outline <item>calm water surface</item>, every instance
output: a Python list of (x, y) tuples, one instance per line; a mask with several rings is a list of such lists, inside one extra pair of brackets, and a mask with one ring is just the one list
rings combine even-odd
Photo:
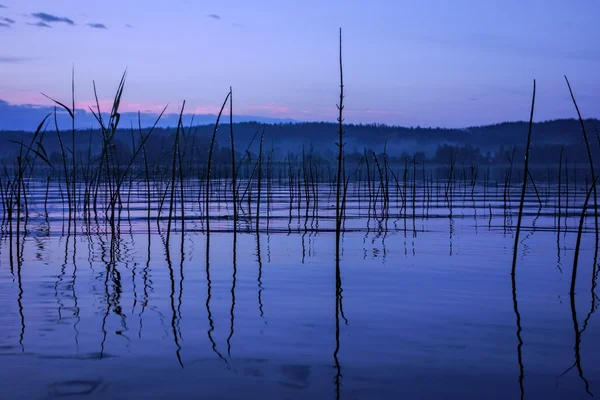
[[(102, 226), (89, 230), (79, 226), (69, 234), (59, 216), (50, 219), (50, 226), (41, 218), (29, 220), (29, 233), (18, 242), (4, 234), (0, 247), (0, 399), (104, 398), (119, 399), (188, 398), (225, 399), (253, 398), (312, 399), (578, 399), (600, 394), (600, 327), (592, 283), (595, 242), (592, 218), (588, 218), (582, 240), (576, 296), (569, 297), (578, 215), (572, 213), (560, 233), (556, 233), (556, 216), (549, 213), (536, 216), (536, 207), (528, 207), (521, 236), (515, 286), (510, 277), (515, 227), (506, 226), (501, 204), (494, 204), (491, 221), (488, 206), (457, 205), (450, 219), (447, 208), (428, 217), (390, 218), (386, 232), (372, 220), (367, 231), (365, 216), (354, 215), (351, 204), (342, 244), (340, 296), (336, 282), (335, 233), (304, 227), (304, 214), (288, 225), (286, 202), (274, 203), (269, 231), (247, 233), (243, 222), (236, 236), (216, 219), (209, 239), (194, 217), (186, 221), (186, 231), (174, 230), (167, 250), (165, 232), (157, 233), (155, 220), (149, 234), (145, 219), (123, 215), (120, 232), (112, 236)], [(322, 200), (322, 217), (334, 214), (326, 200)], [(323, 218), (321, 229), (333, 225)]]

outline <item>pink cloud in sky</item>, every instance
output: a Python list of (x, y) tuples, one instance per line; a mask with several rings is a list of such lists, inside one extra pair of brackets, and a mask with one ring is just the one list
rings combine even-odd
[[(335, 106), (325, 107), (291, 107), (282, 104), (269, 103), (265, 104), (243, 105), (234, 108), (234, 115), (250, 115), (268, 117), (288, 118), (300, 121), (326, 121), (335, 122), (338, 116), (338, 111)], [(346, 106), (344, 110), (344, 119), (345, 123), (373, 122), (388, 123), (392, 124), (400, 122), (410, 116), (399, 110), (372, 108), (365, 108)], [(38, 92), (25, 90), (13, 91), (0, 91), (0, 99), (4, 100), (13, 105), (30, 105), (53, 106), (53, 103)], [(123, 99), (119, 107), (120, 112), (137, 112), (159, 114), (167, 104), (158, 104), (150, 102), (133, 102)], [(188, 103), (184, 113), (197, 115), (208, 114), (218, 114), (221, 105), (192, 105)], [(89, 112), (90, 108), (96, 112), (96, 103), (95, 99), (76, 100), (76, 108)], [(101, 111), (106, 113), (111, 111), (113, 102), (112, 98), (99, 99)], [(170, 103), (165, 112), (171, 114), (180, 112), (181, 103)], [(56, 98), (70, 107), (70, 99)], [(228, 104), (223, 111), (223, 115), (229, 115), (229, 109)]]
[[(153, 113), (157, 114), (161, 112), (167, 104), (162, 105), (149, 103), (144, 104), (144, 103), (131, 102), (124, 100), (122, 100), (119, 106), (119, 112), (132, 112)], [(97, 111), (96, 99), (90, 100), (76, 100), (75, 108), (87, 110), (88, 112), (90, 108), (95, 112)], [(113, 99), (99, 99), (98, 103), (102, 112), (111, 112), (113, 104)], [(174, 105), (169, 105), (166, 112), (176, 112)]]
[[(56, 104), (38, 92), (30, 91), (17, 91), (8, 93), (0, 92), (0, 99), (4, 100), (13, 105), (28, 105), (51, 106)], [(149, 103), (145, 104), (122, 100), (119, 109), (122, 112), (129, 112), (160, 113), (166, 104), (162, 105)], [(88, 100), (76, 100), (75, 105), (76, 109), (82, 109), (88, 112), (90, 107), (96, 112), (96, 99)], [(99, 99), (98, 103), (102, 112), (110, 112), (113, 104), (113, 99)], [(71, 99), (56, 98), (56, 100), (61, 102), (70, 108), (71, 105)], [(174, 105), (170, 105), (167, 111), (176, 112), (177, 110)]]
[[(119, 109), (120, 112), (132, 112), (153, 113), (158, 114), (167, 106), (167, 113), (179, 113), (182, 103), (161, 104), (133, 102), (123, 99), (120, 104)], [(54, 106), (53, 102), (37, 92), (21, 91), (19, 92), (4, 93), (0, 92), (0, 98), (14, 105), (29, 105)], [(242, 106), (234, 108), (234, 114), (258, 114), (258, 116), (278, 116), (287, 117), (294, 112), (286, 106), (274, 104), (268, 104), (264, 105), (258, 105)], [(218, 114), (220, 107), (219, 105), (199, 105), (193, 106), (188, 103), (185, 110), (185, 114)], [(75, 105), (77, 109), (82, 109), (89, 113), (90, 107), (95, 113), (97, 107), (95, 99), (88, 99), (80, 100), (76, 99)], [(110, 112), (112, 108), (113, 102), (113, 98), (105, 98), (98, 101), (100, 108), (102, 112)], [(57, 100), (70, 107), (70, 99), (57, 98)], [(229, 108), (227, 105), (223, 111), (223, 115), (229, 115)]]
[[(196, 115), (205, 114), (218, 114), (220, 110), (220, 107), (214, 106), (197, 106), (184, 112), (188, 114), (192, 113)], [(229, 108), (226, 106), (223, 112), (224, 116), (229, 114)], [(235, 114), (235, 110), (234, 108), (234, 112)]]
[[(138, 112), (159, 114), (167, 106), (165, 113), (169, 114), (174, 113), (179, 113), (181, 109), (182, 103), (180, 102), (176, 103), (162, 104), (132, 102), (122, 100), (119, 109), (120, 112)], [(211, 105), (207, 106), (192, 106), (188, 103), (186, 103), (184, 114), (218, 114), (220, 107)], [(90, 106), (96, 112), (96, 105), (95, 100), (86, 100), (84, 101), (76, 102), (76, 107), (88, 110)], [(113, 99), (105, 99), (103, 100), (99, 100), (100, 107), (103, 112), (110, 112), (113, 103)], [(222, 114), (228, 114), (228, 108), (227, 106)]]

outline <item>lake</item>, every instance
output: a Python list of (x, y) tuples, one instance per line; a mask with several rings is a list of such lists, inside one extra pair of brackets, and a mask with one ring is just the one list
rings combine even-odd
[(54, 399), (263, 398), (292, 399), (584, 399), (600, 393), (600, 324), (597, 312), (594, 218), (590, 212), (583, 226), (575, 294), (570, 296), (571, 275), (585, 187), (571, 192), (567, 210), (564, 195), (557, 213), (557, 188), (549, 185), (539, 198), (532, 192), (527, 194), (514, 282), (511, 273), (520, 188), (515, 185), (507, 195), (496, 187), (455, 188), (446, 202), (443, 189), (421, 188), (406, 198), (393, 191), (386, 211), (364, 197), (364, 184), (350, 184), (339, 260), (336, 264), (335, 195), (328, 184), (290, 194), (288, 187), (271, 186), (262, 201), (258, 232), (252, 192), (240, 201), (241, 211), (235, 234), (226, 187), (214, 192), (210, 207), (210, 235), (206, 229), (198, 185), (187, 186), (184, 218), (175, 203), (172, 223), (157, 210), (159, 191), (153, 191), (151, 215), (148, 220), (144, 184), (133, 182), (113, 227), (99, 210), (97, 220), (79, 216), (70, 222), (58, 186), (49, 185), (46, 215), (44, 211), (45, 182), (31, 183), (28, 190), (30, 206), (26, 232), (10, 234), (4, 222), (0, 248), (0, 398)]

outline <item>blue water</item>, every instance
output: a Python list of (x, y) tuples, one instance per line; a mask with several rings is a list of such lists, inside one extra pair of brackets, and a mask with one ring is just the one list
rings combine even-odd
[(500, 210), (495, 208), (491, 222), (484, 206), (476, 211), (467, 207), (454, 209), (453, 216), (419, 217), (407, 221), (390, 219), (386, 233), (372, 222), (367, 232), (363, 218), (350, 219), (341, 244), (340, 276), (341, 296), (336, 295), (335, 233), (303, 229), (304, 216), (288, 230), (288, 218), (274, 219), (269, 232), (236, 234), (235, 252), (232, 231), (211, 232), (207, 267), (207, 235), (190, 220), (185, 233), (172, 232), (167, 253), (164, 232), (146, 232), (146, 221), (123, 222), (117, 234), (62, 231), (63, 221), (55, 217), (47, 230), (41, 220), (32, 219), (29, 233), (17, 243), (5, 234), (0, 244), (0, 399), (90, 398), (97, 399), (209, 398), (340, 399), (584, 399), (600, 393), (600, 325), (592, 284), (595, 239), (592, 218), (587, 219), (581, 247), (576, 295), (569, 296), (578, 215), (569, 216), (567, 232), (552, 229), (556, 216), (527, 214), (519, 245), (515, 294), (510, 276), (515, 226), (506, 227)]

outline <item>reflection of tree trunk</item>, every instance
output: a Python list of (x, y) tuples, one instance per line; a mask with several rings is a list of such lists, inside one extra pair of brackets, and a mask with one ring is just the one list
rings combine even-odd
[(341, 299), (340, 297), (341, 283), (339, 271), (340, 271), (339, 258), (336, 261), (336, 295), (335, 318), (335, 336), (336, 344), (335, 349), (333, 354), (336, 370), (335, 382), (336, 390), (336, 399), (340, 399), (340, 382), (342, 377), (341, 370), (341, 366), (338, 358), (338, 354), (340, 349), (340, 319)]
[[(170, 287), (170, 302), (172, 314), (171, 323), (173, 334), (174, 343), (176, 347), (176, 356), (179, 363), (183, 369), (183, 365), (181, 357), (181, 346), (179, 342), (179, 334), (177, 330), (177, 312), (175, 304), (175, 283), (173, 267), (172, 262), (170, 256), (170, 252), (168, 242), (165, 246), (166, 254), (166, 259), (168, 266), (169, 271)], [(167, 234), (167, 242), (169, 237)]]
[(235, 300), (236, 302), (235, 295), (236, 282), (237, 268), (237, 236), (236, 231), (234, 231), (233, 240), (233, 267), (232, 278), (231, 297), (230, 320), (230, 333), (227, 339), (228, 355), (231, 356), (231, 340), (234, 334), (234, 320)]
[[(516, 282), (516, 276), (512, 274), (511, 278), (512, 284), (512, 295), (514, 311), (515, 312), (517, 329), (516, 333), (518, 341), (517, 350), (519, 369), (519, 382), (521, 397), (519, 398), (524, 399), (524, 386), (523, 382), (524, 378), (524, 365), (522, 359), (522, 351), (523, 341), (521, 335), (522, 328), (521, 325), (521, 318), (520, 313), (518, 307), (517, 295)], [(517, 250), (515, 247), (515, 252)]]
[(258, 283), (258, 293), (257, 293), (259, 308), (260, 315), (264, 320), (264, 315), (262, 297), (262, 291), (264, 290), (262, 284), (262, 261), (260, 241), (260, 235), (257, 229), (256, 242), (257, 259), (258, 267), (258, 275), (257, 279)]
[(217, 349), (216, 343), (211, 335), (215, 328), (210, 307), (211, 295), (211, 287), (212, 283), (210, 275), (210, 233), (207, 229), (206, 234), (206, 268), (207, 290), (206, 308), (208, 317), (209, 327), (207, 334), (209, 340), (212, 345), (212, 349), (215, 354), (222, 360), (227, 363), (227, 361)]
[[(104, 354), (104, 349), (107, 336), (106, 323), (111, 310), (121, 319), (122, 327), (126, 330), (125, 316), (123, 315), (120, 303), (120, 299), (122, 292), (121, 275), (119, 271), (116, 267), (118, 261), (117, 256), (119, 249), (117, 248), (119, 239), (116, 232), (111, 233), (110, 246), (108, 250), (104, 243), (101, 244), (102, 252), (101, 259), (106, 263), (106, 267), (104, 285), (106, 308), (102, 321), (102, 325), (101, 329), (103, 333), (103, 337), (101, 343), (100, 359)], [(109, 286), (109, 277), (112, 282), (112, 296)], [(110, 257), (108, 261), (105, 261), (107, 251)]]
[(576, 366), (579, 376), (583, 381), (585, 385), (585, 389), (587, 393), (591, 396), (593, 396), (589, 389), (589, 382), (585, 379), (583, 371), (581, 365), (580, 346), (581, 340), (581, 333), (579, 329), (577, 318), (575, 301), (575, 297), (574, 293), (570, 293), (570, 304), (574, 330), (575, 336), (575, 344), (574, 349), (575, 357), (575, 361), (574, 365), (567, 369), (563, 375), (567, 373), (571, 369)]
[(74, 239), (73, 244), (73, 250), (72, 259), (73, 269), (71, 289), (73, 299), (74, 303), (74, 314), (77, 319), (73, 326), (75, 334), (75, 342), (78, 353), (79, 351), (79, 344), (78, 340), (79, 336), (79, 332), (77, 327), (81, 319), (79, 313), (80, 312), (78, 304), (78, 298), (76, 292), (76, 280), (77, 276), (76, 255), (77, 241), (78, 240)]
[(102, 239), (102, 235), (99, 235), (98, 238), (100, 242), (101, 252), (101, 259), (106, 265), (104, 284), (104, 300), (106, 304), (106, 309), (102, 321), (101, 328), (103, 335), (100, 347), (101, 347), (100, 354), (100, 359), (102, 359), (104, 354), (104, 350), (107, 333), (106, 328), (106, 323), (110, 310), (110, 305), (108, 283), (109, 276), (111, 265), (111, 261), (106, 261), (106, 254), (107, 250), (105, 242)]
[[(185, 232), (183, 228), (183, 220), (182, 222), (181, 240), (180, 249), (180, 261), (179, 268), (180, 272), (179, 289), (177, 311), (178, 318), (177, 319), (177, 330), (179, 334), (180, 339), (182, 339), (181, 329), (180, 325), (182, 317), (181, 309), (182, 303), (183, 293), (184, 271), (183, 266), (185, 258), (184, 249), (184, 240)], [(182, 204), (182, 214), (183, 212), (183, 202)]]
[(591, 290), (590, 288), (591, 296), (591, 303), (590, 310), (584, 322), (583, 326), (580, 333), (582, 334), (587, 328), (590, 319), (592, 315), (596, 310), (597, 306), (596, 301), (598, 298), (595, 291), (597, 284), (597, 274), (599, 270), (597, 269), (597, 265), (600, 241), (597, 237), (595, 243), (594, 259), (592, 267)]
[(139, 315), (140, 325), (138, 336), (141, 340), (142, 331), (143, 323), (142, 325), (143, 315), (144, 311), (148, 304), (149, 300), (149, 290), (151, 289), (149, 279), (148, 279), (150, 263), (151, 253), (151, 236), (150, 225), (149, 212), (148, 214), (147, 237), (148, 242), (147, 251), (147, 257), (146, 264), (143, 270), (142, 277), (143, 275), (143, 283), (144, 287), (143, 292), (143, 301), (140, 313)]
[(21, 330), (19, 339), (19, 343), (21, 347), (22, 352), (24, 352), (24, 347), (23, 343), (25, 332), (25, 320), (23, 302), (22, 303), (23, 297), (22, 277), (21, 273), (23, 260), (23, 249), (19, 250), (17, 246), (17, 273), (18, 289), (19, 291), (17, 299), (18, 306), (21, 324)]
[[(586, 392), (592, 396), (592, 394), (589, 390), (589, 382), (585, 379), (581, 365), (580, 348), (581, 334), (587, 326), (587, 318), (583, 328), (580, 332), (577, 318), (575, 300), (575, 288), (577, 276), (578, 262), (584, 220), (589, 201), (592, 193), (596, 185), (595, 179), (588, 191), (582, 208), (577, 235), (572, 272), (570, 294), (570, 299), (571, 311), (575, 336), (575, 344), (574, 348), (575, 358), (575, 363), (562, 374), (564, 375), (572, 369), (577, 366), (578, 374), (585, 384)], [(594, 296), (594, 280), (595, 274), (593, 271), (592, 278), (592, 296)], [(594, 297), (592, 297), (592, 308), (590, 316), (594, 309)], [(595, 252), (595, 257), (596, 259), (597, 252)], [(593, 268), (595, 271), (595, 264)]]

